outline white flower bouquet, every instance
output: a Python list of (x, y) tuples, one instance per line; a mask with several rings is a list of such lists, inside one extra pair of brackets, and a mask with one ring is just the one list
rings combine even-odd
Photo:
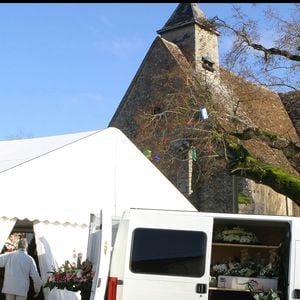
[(238, 226), (237, 226), (230, 229), (226, 228), (221, 229), (217, 230), (214, 232), (214, 236), (213, 238), (214, 242), (234, 243), (247, 244), (256, 244), (260, 243), (255, 233), (247, 231), (244, 229)]

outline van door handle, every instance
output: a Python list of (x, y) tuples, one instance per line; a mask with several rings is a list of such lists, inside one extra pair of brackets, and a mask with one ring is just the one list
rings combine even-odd
[(293, 298), (298, 299), (300, 299), (300, 289), (294, 289), (293, 294)]
[(123, 285), (123, 280), (119, 280), (118, 278), (117, 283), (117, 285)]
[(198, 283), (196, 286), (196, 293), (203, 294), (205, 294), (207, 291), (207, 285), (205, 284)]

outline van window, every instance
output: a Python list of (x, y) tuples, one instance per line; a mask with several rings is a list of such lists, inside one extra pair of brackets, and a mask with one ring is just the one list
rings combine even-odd
[(141, 273), (161, 275), (199, 277), (203, 276), (205, 268), (206, 242), (206, 236), (205, 232), (175, 230), (157, 229), (139, 228), (134, 230), (130, 264), (131, 271), (135, 273)]

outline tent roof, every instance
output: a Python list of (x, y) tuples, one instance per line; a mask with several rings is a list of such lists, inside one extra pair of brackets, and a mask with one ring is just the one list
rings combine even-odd
[(88, 132), (84, 132), (69, 134), (36, 138), (23, 139), (11, 140), (0, 141), (0, 173), (6, 170), (21, 164), (27, 161), (38, 157), (52, 151), (71, 143), (96, 132), (97, 131), (90, 131)]
[[(125, 209), (137, 207), (144, 208), (186, 210), (196, 210), (190, 203), (136, 147), (121, 131), (115, 128), (107, 128), (106, 130), (54, 137), (25, 140), (0, 142), (1, 159), (0, 180), (1, 184), (0, 197), (2, 201), (1, 216), (11, 218), (67, 223), (88, 224), (90, 213), (97, 213), (102, 209), (108, 214), (120, 216)], [(6, 162), (11, 158), (11, 163)]]

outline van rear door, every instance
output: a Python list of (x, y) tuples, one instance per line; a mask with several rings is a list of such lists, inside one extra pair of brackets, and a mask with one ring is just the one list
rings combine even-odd
[(106, 289), (109, 270), (111, 255), (111, 250), (112, 228), (111, 219), (110, 215), (103, 214), (101, 210), (99, 214), (91, 214), (90, 219), (89, 237), (88, 241), (87, 258), (92, 262), (93, 266), (93, 270), (95, 273), (93, 280), (90, 300), (96, 299), (100, 300), (104, 300)]
[(290, 290), (290, 295), (289, 299), (300, 299), (300, 221), (298, 218), (294, 218), (292, 222), (292, 238), (291, 242), (290, 269), (290, 280), (291, 284), (290, 285), (291, 289)]
[(209, 279), (213, 221), (213, 217), (204, 217), (196, 212), (188, 212), (153, 210), (130, 210), (128, 238), (123, 286), (122, 289), (122, 297), (116, 299), (145, 300), (177, 300), (208, 299)]

